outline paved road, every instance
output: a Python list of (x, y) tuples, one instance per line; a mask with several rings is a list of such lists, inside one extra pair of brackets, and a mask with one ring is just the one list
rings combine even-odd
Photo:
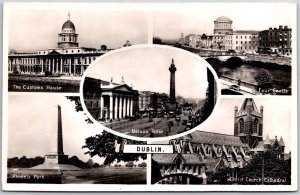
[[(126, 120), (119, 121), (115, 121), (110, 123), (103, 123), (103, 125), (116, 131), (122, 133), (139, 137), (150, 137), (151, 131), (153, 137), (160, 137), (174, 135), (180, 133), (184, 131), (186, 126), (181, 124), (183, 119), (187, 120), (189, 116), (184, 116), (182, 113), (181, 118), (181, 120), (177, 123), (174, 118), (153, 118), (153, 122), (149, 122), (149, 118), (147, 117), (141, 118), (134, 121)], [(173, 127), (172, 125), (171, 129), (169, 133), (169, 127), (168, 125), (171, 120), (173, 123)]]

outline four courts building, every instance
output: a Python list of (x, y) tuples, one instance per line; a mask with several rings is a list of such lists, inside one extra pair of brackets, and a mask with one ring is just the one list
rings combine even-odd
[(44, 50), (39, 50), (35, 52), (31, 53), (18, 53), (12, 50), (10, 52), (8, 56), (8, 68), (9, 72), (27, 74), (44, 74), (48, 75), (57, 74), (55, 75), (81, 76), (84, 72), (88, 65), (92, 62), (99, 56), (107, 52), (107, 48), (103, 45), (100, 49), (84, 47), (79, 47), (78, 39), (78, 35), (76, 32), (75, 25), (71, 21), (69, 15), (68, 19), (62, 26), (61, 32), (58, 35), (58, 39), (57, 48), (52, 48)]

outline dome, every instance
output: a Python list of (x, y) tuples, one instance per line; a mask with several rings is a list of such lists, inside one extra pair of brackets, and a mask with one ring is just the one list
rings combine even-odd
[(66, 28), (70, 28), (75, 29), (75, 27), (73, 23), (69, 20), (68, 20), (63, 24), (62, 29)]
[(232, 22), (228, 17), (224, 16), (221, 16), (219, 17), (214, 21), (219, 22)]

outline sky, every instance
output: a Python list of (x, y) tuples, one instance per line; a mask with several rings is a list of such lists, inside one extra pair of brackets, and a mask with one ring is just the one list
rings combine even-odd
[[(70, 157), (76, 155), (81, 160), (86, 162), (91, 156), (83, 154), (88, 150), (81, 147), (85, 144), (85, 138), (103, 133), (99, 127), (92, 124), (87, 124), (85, 121), (86, 117), (83, 112), (75, 112), (75, 104), (63, 96), (47, 95), (10, 95), (8, 102), (8, 157), (20, 157), (24, 156), (29, 157), (44, 156), (50, 153), (53, 146), (53, 141), (56, 137), (57, 131), (57, 105), (61, 105), (62, 117), (63, 145), (64, 153)], [(102, 163), (105, 160), (96, 156), (92, 158), (94, 162)]]
[(183, 6), (179, 9), (175, 10), (175, 9), (167, 11), (157, 11), (154, 15), (154, 20), (153, 29), (154, 35), (164, 39), (176, 39), (180, 38), (181, 33), (188, 34), (200, 34), (204, 33), (209, 34), (213, 34), (214, 22), (219, 16), (228, 16), (233, 22), (232, 26), (234, 30), (266, 30), (270, 27), (278, 27), (280, 25), (292, 27), (293, 16), (296, 17), (296, 9), (295, 5), (287, 3), (269, 3), (267, 4), (255, 2), (256, 3), (236, 3), (232, 4), (228, 3), (208, 4), (201, 4), (193, 7)]
[(18, 6), (11, 8), (8, 15), (9, 29), (9, 50), (13, 49), (19, 52), (32, 52), (37, 50), (53, 48), (57, 48), (58, 35), (61, 31), (62, 26), (65, 21), (67, 21), (68, 11), (70, 11), (70, 19), (74, 24), (76, 29), (76, 33), (79, 34), (79, 46), (86, 47), (100, 48), (101, 45), (107, 45), (108, 48), (112, 49), (122, 47), (128, 39), (133, 44), (138, 44), (147, 43), (148, 37), (148, 14), (140, 11), (109, 11), (93, 9), (91, 10), (66, 7), (57, 7), (57, 9), (37, 8), (27, 5), (27, 9)]
[[(263, 139), (265, 139), (268, 133), (269, 139), (274, 139), (277, 135), (278, 141), (282, 135), (286, 146), (285, 152), (288, 153), (291, 149), (291, 137), (292, 133), (291, 122), (292, 104), (291, 97), (276, 97), (272, 96), (272, 98), (253, 98), (259, 111), (261, 104), (263, 107)], [(239, 110), (245, 98), (221, 98), (220, 104), (216, 107), (217, 111), (212, 114), (198, 129), (204, 131), (233, 135), (234, 123), (234, 107), (237, 106)]]
[(174, 48), (170, 48), (154, 47), (149, 46), (147, 47), (138, 47), (133, 49), (121, 50), (99, 58), (93, 63), (89, 67), (86, 72), (86, 76), (87, 76), (107, 81), (110, 81), (113, 77), (113, 82), (120, 83), (123, 75), (125, 83), (133, 87), (133, 89), (141, 91), (146, 90), (157, 92), (163, 92), (169, 95), (170, 83), (170, 77), (169, 66), (170, 68), (172, 57), (173, 59), (177, 70), (175, 74), (176, 97), (178, 95), (188, 98), (206, 98), (206, 91), (208, 83), (207, 80), (207, 68), (206, 66), (207, 62), (202, 59), (200, 60), (193, 55)]

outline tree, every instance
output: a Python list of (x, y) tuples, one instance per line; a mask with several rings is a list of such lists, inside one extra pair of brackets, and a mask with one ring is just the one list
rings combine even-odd
[[(233, 176), (233, 169), (226, 167), (217, 169), (217, 171), (211, 175), (210, 180), (215, 183), (230, 184), (228, 183), (249, 184), (273, 184), (271, 183), (267, 183), (263, 182), (263, 178), (282, 178), (280, 179), (286, 178), (286, 183), (281, 183), (279, 184), (290, 185), (291, 183), (291, 159), (287, 160), (280, 160), (277, 153), (273, 151), (269, 151), (267, 152), (261, 153), (254, 155), (248, 164), (242, 168), (234, 168), (237, 172), (237, 177), (241, 180), (235, 181), (230, 181), (229, 178)], [(241, 178), (262, 178), (256, 182), (250, 183), (246, 180)]]
[(139, 167), (147, 167), (147, 163), (145, 162), (141, 162), (143, 163), (139, 163), (138, 166)]
[(269, 71), (268, 71), (264, 69), (260, 69), (260, 70), (254, 78), (258, 85), (258, 87), (263, 88), (261, 89), (266, 89), (271, 87), (271, 85), (273, 78)]
[(89, 159), (85, 164), (87, 168), (92, 168), (94, 163), (92, 159)]
[[(105, 158), (104, 165), (108, 165), (112, 163), (117, 159), (117, 163), (121, 161), (126, 161), (124, 162), (132, 161), (136, 161), (140, 159), (138, 158), (146, 159), (146, 154), (136, 154), (117, 152), (115, 150), (115, 140), (117, 140), (120, 144), (124, 138), (122, 138), (114, 135), (105, 131), (103, 131), (103, 132), (100, 136), (100, 134), (86, 138), (85, 143), (85, 145), (81, 148), (86, 148), (90, 151), (85, 152), (85, 154), (89, 154), (92, 157), (96, 155), (100, 157), (104, 157)], [(132, 140), (127, 140), (127, 144), (147, 144), (144, 142)]]
[(95, 168), (99, 168), (101, 166), (97, 163), (94, 163), (92, 167)]
[(132, 168), (134, 165), (135, 164), (131, 161), (128, 162), (124, 165), (127, 167), (128, 167)]
[[(70, 101), (75, 103), (75, 108), (76, 112), (83, 111), (83, 108), (80, 101), (80, 97), (78, 96), (67, 96), (66, 98), (70, 100)], [(94, 123), (91, 121), (93, 120), (91, 120), (88, 118), (86, 118), (85, 121), (90, 124)]]
[[(139, 158), (146, 159), (147, 155), (145, 154), (133, 154), (127, 153), (115, 152), (115, 140), (117, 140), (119, 144), (122, 140), (126, 140), (113, 134), (104, 131), (102, 132), (104, 133), (93, 136), (86, 138), (85, 143), (85, 145), (81, 148), (86, 148), (90, 151), (85, 152), (85, 154), (89, 154), (92, 157), (96, 155), (100, 157), (104, 157), (105, 158), (104, 165), (108, 165), (117, 160), (117, 162), (124, 161), (126, 162), (131, 161), (137, 161)], [(75, 102), (75, 110), (78, 112), (83, 110), (80, 100), (81, 99), (77, 96), (69, 96), (66, 98), (73, 102)], [(127, 143), (130, 144), (146, 144), (146, 142), (137, 141), (133, 140), (127, 140), (126, 138)], [(88, 118), (84, 120), (88, 123), (92, 123), (92, 121)]]
[(162, 44), (162, 39), (158, 37), (153, 37), (153, 44)]

